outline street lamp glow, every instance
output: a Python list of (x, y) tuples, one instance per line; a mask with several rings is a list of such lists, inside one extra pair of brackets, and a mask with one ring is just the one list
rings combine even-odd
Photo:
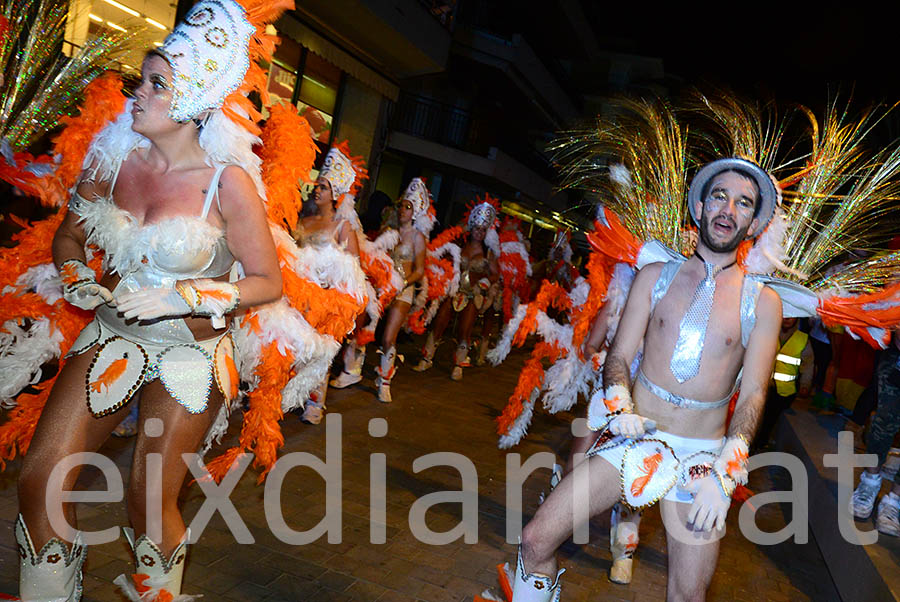
[(149, 17), (145, 17), (145, 21), (151, 25), (159, 29), (163, 30), (167, 30), (167, 27), (160, 23), (154, 20)]
[(140, 13), (114, 0), (103, 0), (108, 4), (113, 6), (135, 17), (141, 17)]

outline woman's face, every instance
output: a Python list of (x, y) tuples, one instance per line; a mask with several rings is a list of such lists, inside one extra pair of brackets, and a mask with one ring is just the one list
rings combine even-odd
[(399, 220), (400, 224), (407, 224), (411, 222), (413, 214), (413, 205), (411, 201), (404, 199), (399, 202), (398, 212)]
[(172, 101), (173, 91), (173, 72), (168, 62), (158, 55), (152, 54), (146, 57), (142, 65), (142, 73), (141, 82), (134, 92), (134, 101), (131, 112), (133, 117), (133, 124), (132, 129), (136, 132), (148, 136), (175, 131), (184, 125), (176, 122), (169, 117), (168, 112)]
[(487, 230), (486, 226), (475, 226), (471, 231), (471, 238), (478, 242), (483, 242), (485, 238)]
[(316, 181), (313, 191), (315, 204), (321, 208), (332, 204), (333, 198), (332, 188), (330, 183), (325, 177), (319, 177)]

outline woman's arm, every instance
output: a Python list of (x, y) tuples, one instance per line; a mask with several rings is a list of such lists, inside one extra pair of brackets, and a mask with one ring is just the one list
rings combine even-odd
[[(84, 250), (86, 235), (77, 215), (72, 210), (67, 210), (66, 214), (54, 235), (52, 243), (52, 254), (55, 265), (59, 268), (66, 261), (74, 259), (84, 262), (86, 259)], [(86, 199), (94, 198), (100, 192), (94, 182), (81, 182), (77, 188), (77, 194)]]
[(357, 234), (348, 222), (344, 221), (341, 225), (338, 235), (338, 242), (345, 247), (345, 250), (352, 255), (359, 257), (359, 247)]
[(237, 166), (229, 166), (222, 173), (219, 192), (220, 210), (225, 226), (226, 241), (232, 254), (244, 269), (245, 277), (234, 283), (240, 290), (240, 301), (238, 309), (267, 303), (279, 299), (282, 293), (282, 279), (274, 243), (270, 232), (264, 205), (257, 193), (253, 182), (247, 173)]
[(420, 232), (416, 231), (414, 246), (415, 255), (413, 269), (412, 273), (406, 276), (406, 283), (409, 284), (419, 281), (424, 276), (425, 268), (425, 264), (426, 242), (424, 237)]

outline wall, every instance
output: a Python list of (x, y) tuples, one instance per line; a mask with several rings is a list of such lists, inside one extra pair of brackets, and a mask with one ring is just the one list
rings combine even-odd
[(361, 156), (367, 161), (369, 160), (375, 139), (379, 118), (379, 114), (382, 98), (380, 94), (351, 76), (347, 76), (340, 109), (338, 127), (334, 140), (338, 143), (348, 139), (353, 155)]

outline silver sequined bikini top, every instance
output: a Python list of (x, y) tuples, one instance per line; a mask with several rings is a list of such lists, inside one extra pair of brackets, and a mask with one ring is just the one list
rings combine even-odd
[(178, 216), (143, 225), (133, 214), (115, 204), (113, 196), (118, 170), (114, 174), (108, 195), (89, 200), (75, 192), (68, 205), (84, 227), (87, 236), (86, 243), (94, 245), (105, 251), (105, 265), (120, 276), (141, 271), (148, 271), (172, 276), (177, 279), (192, 278), (215, 278), (227, 273), (235, 262), (228, 247), (223, 230), (209, 223), (207, 217), (213, 198), (218, 202), (218, 182), (225, 165), (218, 165), (211, 181), (201, 214), (197, 216)]

